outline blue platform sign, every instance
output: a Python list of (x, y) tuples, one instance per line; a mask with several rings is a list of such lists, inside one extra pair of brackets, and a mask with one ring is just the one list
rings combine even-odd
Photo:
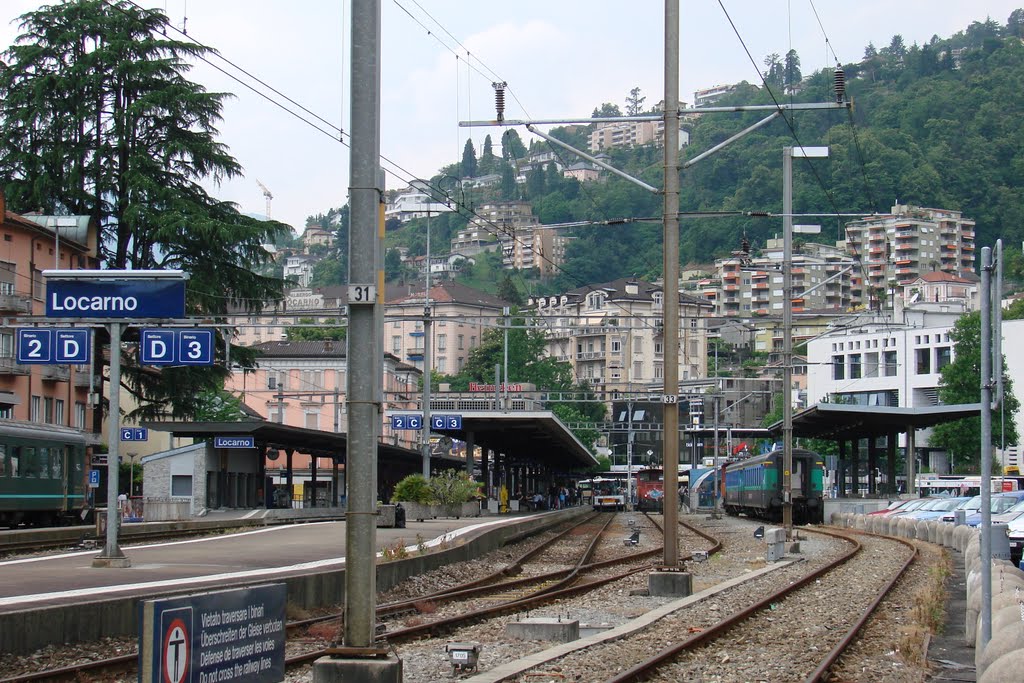
[(252, 683), (276, 683), (284, 680), (286, 585), (278, 583), (164, 599), (141, 601), (139, 608), (139, 681), (147, 683), (210, 683), (228, 681)]
[(214, 448), (237, 449), (251, 449), (255, 448), (255, 436), (214, 436)]
[(16, 356), (17, 362), (23, 364), (88, 364), (91, 358), (90, 331), (86, 329), (66, 328), (17, 328)]
[(185, 314), (185, 282), (181, 280), (151, 280), (95, 281), (54, 279), (47, 282), (46, 293), (46, 316), (57, 318), (183, 318)]
[(91, 488), (98, 488), (100, 484), (100, 471), (95, 469), (89, 471), (89, 479), (88, 486)]
[(437, 430), (462, 430), (462, 415), (445, 415), (439, 414), (431, 416), (431, 428)]
[(142, 329), (140, 335), (140, 364), (147, 365), (179, 366), (192, 365), (212, 365), (214, 361), (214, 331), (210, 329)]
[(148, 441), (148, 428), (138, 428), (124, 427), (120, 429), (120, 441)]
[(400, 414), (391, 416), (391, 428), (394, 430), (418, 430), (422, 429), (423, 424), (421, 415), (415, 414)]

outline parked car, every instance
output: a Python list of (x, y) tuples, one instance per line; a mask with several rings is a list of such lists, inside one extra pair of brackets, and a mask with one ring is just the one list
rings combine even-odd
[(911, 502), (919, 499), (906, 499), (902, 500), (898, 499), (889, 503), (887, 507), (867, 513), (869, 515), (888, 515)]
[(1009, 540), (1011, 560), (1015, 565), (1019, 565), (1022, 559), (1022, 554), (1024, 554), (1024, 516), (1020, 516), (1008, 523), (1007, 533)]
[(919, 509), (925, 505), (935, 500), (934, 498), (917, 498), (909, 501), (904, 505), (892, 510), (889, 514), (892, 516), (902, 516)]
[[(990, 511), (992, 515), (998, 515), (1006, 511), (1022, 500), (1024, 500), (1024, 491), (1018, 491), (992, 495)], [(982, 521), (982, 516), (980, 510), (980, 499), (979, 502), (979, 510), (966, 516), (966, 525), (974, 527), (980, 526)]]
[(903, 517), (919, 520), (937, 520), (945, 514), (956, 510), (972, 499), (968, 496), (963, 497), (943, 498), (937, 498), (913, 511), (908, 513)]
[(1022, 500), (1007, 509), (1005, 512), (992, 516), (992, 523), (1009, 523), (1024, 515), (1024, 500)]

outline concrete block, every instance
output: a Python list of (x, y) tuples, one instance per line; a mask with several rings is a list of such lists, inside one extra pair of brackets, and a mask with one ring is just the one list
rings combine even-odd
[(342, 659), (337, 659), (330, 657), (322, 657), (316, 660), (313, 665), (313, 683), (402, 683), (403, 677), (402, 661), (393, 652), (382, 658)]
[(985, 673), (986, 669), (1002, 656), (1012, 651), (1024, 649), (1024, 622), (1017, 622), (998, 631), (993, 630), (990, 640), (984, 649), (976, 649), (976, 669), (979, 677)]
[(396, 505), (381, 505), (377, 506), (377, 510), (376, 527), (381, 528), (394, 528), (396, 525)]
[(661, 571), (649, 573), (649, 595), (660, 597), (686, 597), (692, 594), (692, 575), (685, 572)]
[(562, 642), (570, 642), (579, 639), (579, 621), (547, 617), (536, 617), (506, 624), (506, 633), (511, 637), (526, 640), (532, 640)]
[(1021, 662), (1024, 657), (1024, 650), (1017, 650), (1003, 655), (989, 666), (983, 675), (978, 678), (978, 683), (1018, 683), (1020, 680), (1020, 672)]

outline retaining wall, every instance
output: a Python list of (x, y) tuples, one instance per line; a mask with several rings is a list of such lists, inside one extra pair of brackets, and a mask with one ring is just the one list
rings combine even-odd
[[(187, 590), (161, 592), (153, 595), (104, 599), (78, 604), (53, 606), (0, 614), (0, 651), (15, 654), (25, 654), (49, 645), (98, 640), (107, 637), (137, 636), (139, 625), (139, 602), (157, 597), (180, 596), (203, 592), (203, 588), (192, 587)], [(377, 563), (376, 580), (378, 591), (386, 591), (406, 579), (451, 563), (470, 560), (568, 519), (589, 512), (589, 507), (574, 507), (547, 515), (523, 518), (515, 523), (485, 528), (456, 538), (447, 547), (402, 559)], [(215, 589), (235, 588), (280, 581), (287, 584), (288, 604), (300, 608), (339, 606), (344, 602), (345, 582), (344, 568), (280, 578), (269, 572), (257, 581), (221, 582)]]

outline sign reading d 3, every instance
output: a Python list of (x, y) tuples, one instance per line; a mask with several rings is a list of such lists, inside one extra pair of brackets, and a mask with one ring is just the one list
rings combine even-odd
[(142, 329), (140, 336), (140, 362), (144, 365), (180, 366), (187, 365), (212, 365), (214, 361), (214, 331), (209, 329)]

